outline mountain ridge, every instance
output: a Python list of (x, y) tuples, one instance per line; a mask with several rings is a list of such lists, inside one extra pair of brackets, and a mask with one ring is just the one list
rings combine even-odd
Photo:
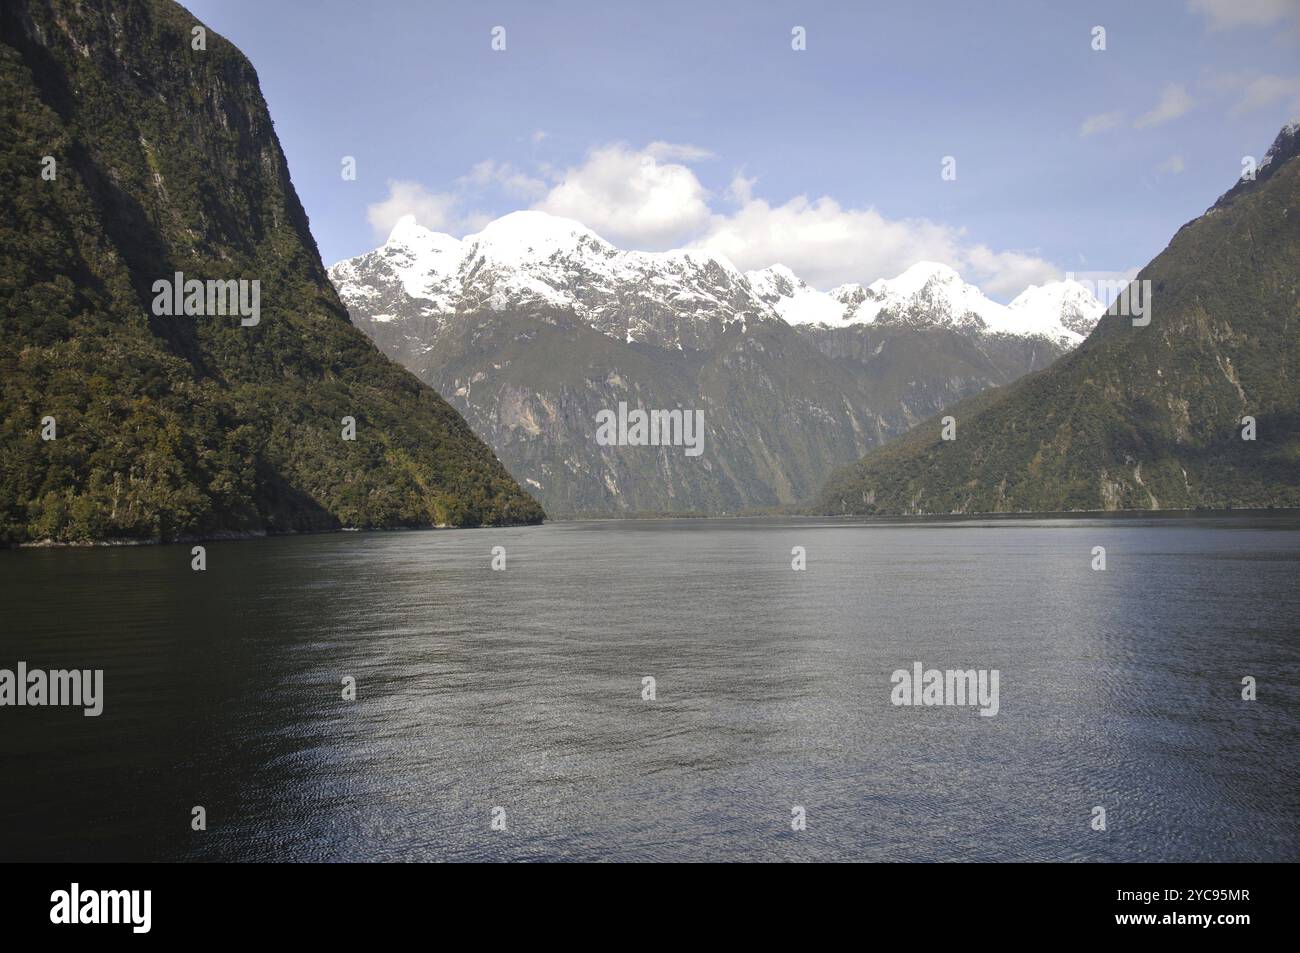
[(810, 507), (822, 514), (913, 514), (1253, 508), (1300, 505), (1300, 392), (1295, 377), (1300, 306), (1300, 126), (1288, 123), (1273, 142), (1265, 174), (1236, 183), (1202, 215), (1178, 229), (1167, 246), (1135, 279), (1149, 285), (1153, 307), (1149, 324), (1137, 323), (1114, 304), (1083, 344), (1049, 368), (947, 408), (943, 416), (955, 418), (956, 440), (944, 441), (938, 417), (833, 474)]
[[(675, 310), (679, 316), (720, 316), (724, 322), (779, 318), (793, 325), (815, 324), (829, 327), (884, 322), (917, 325), (941, 324), (1020, 336), (1043, 336), (1066, 349), (1079, 343), (1104, 308), (1083, 285), (1069, 280), (1029, 287), (1008, 305), (997, 304), (943, 263), (918, 261), (893, 279), (878, 279), (867, 286), (849, 283), (824, 292), (813, 289), (783, 264), (743, 273), (723, 256), (688, 248), (651, 252), (621, 250), (579, 222), (533, 209), (507, 213), (461, 239), (420, 226), (413, 215), (401, 216), (378, 249), (333, 264), (328, 271), (344, 299), (364, 304), (376, 271), (386, 264), (411, 298), (428, 302), (432, 311), (501, 310), (525, 304), (571, 309), (608, 334), (623, 333), (625, 339), (665, 343), (662, 335), (631, 320), (620, 323), (610, 310), (643, 307)], [(593, 299), (600, 293), (611, 300), (608, 307)]]
[[(742, 273), (726, 259), (693, 249), (659, 252), (623, 252), (580, 223), (531, 210), (506, 215), (462, 240), (426, 229), (409, 217), (397, 220), (384, 246), (331, 267), (330, 273), (355, 322), (386, 352), (444, 395), (552, 513), (705, 512), (721, 514), (796, 503), (814, 493), (831, 471), (953, 401), (1049, 364), (1080, 339), (1053, 313), (1051, 334), (1012, 334), (1024, 313), (993, 302), (948, 270), (901, 288), (886, 283), (809, 293), (838, 316), (836, 323), (791, 323), (772, 305), (806, 287), (787, 269)], [(619, 407), (703, 412), (705, 453), (696, 461), (664, 447), (608, 447), (595, 443), (595, 415)]]

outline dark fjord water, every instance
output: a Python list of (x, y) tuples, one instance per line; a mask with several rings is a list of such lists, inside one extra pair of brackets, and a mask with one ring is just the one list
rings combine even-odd
[[(1300, 860), (1300, 522), (1288, 517), (848, 524), (805, 521), (576, 522), (529, 529), (351, 534), (208, 544), (208, 571), (191, 572), (189, 546), (0, 552), (0, 668), (104, 668), (105, 713), (89, 719), (78, 709), (0, 708), (0, 859), (464, 860), (469, 859)], [(893, 707), (889, 674), (917, 660), (929, 667), (1000, 669), (1000, 714), (981, 718), (974, 709)], [(1259, 701), (1241, 701), (1242, 676), (1259, 679)], [(207, 808), (208, 831), (190, 830), (191, 806)], [(807, 547), (808, 571), (791, 571), (791, 547)], [(1107, 572), (1089, 569), (1095, 545), (1107, 547)], [(490, 549), (507, 548), (507, 571), (490, 570)], [(1107, 831), (1089, 829), (1093, 806), (1107, 808)], [(342, 701), (340, 679), (357, 678), (358, 700)], [(641, 700), (644, 675), (657, 678), (657, 701)], [(794, 805), (807, 809), (807, 830), (790, 829)], [(490, 830), (492, 808), (505, 807), (506, 831)]]

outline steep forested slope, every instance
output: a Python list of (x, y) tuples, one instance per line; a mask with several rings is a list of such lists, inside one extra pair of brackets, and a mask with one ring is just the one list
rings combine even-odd
[[(230, 43), (206, 30), (203, 49), (194, 49), (196, 19), (169, 0), (78, 3), (71, 0), (6, 0), (0, 15), (0, 348), (0, 542), (66, 541), (373, 526), (495, 523), (540, 520), (542, 513), (456, 413), (429, 388), (385, 357), (351, 324), (323, 269), (251, 65)], [(188, 279), (260, 282), (260, 320), (253, 326), (232, 315), (156, 316), (153, 284), (178, 272)], [(356, 440), (341, 439), (345, 416), (356, 419)], [(46, 417), (53, 417), (56, 440), (41, 439)]]
[[(1151, 323), (1140, 327), (1113, 307), (1083, 344), (1048, 369), (945, 410), (956, 420), (956, 440), (943, 441), (938, 416), (834, 474), (813, 505), (821, 513), (947, 513), (1287, 506), (1300, 506), (1300, 388), (1295, 377), (1300, 325), (1300, 125), (1292, 123), (1281, 132), (1254, 180), (1239, 182), (1202, 216), (1184, 226), (1137, 278), (1151, 283)], [(1246, 417), (1254, 418), (1255, 440), (1243, 440)]]

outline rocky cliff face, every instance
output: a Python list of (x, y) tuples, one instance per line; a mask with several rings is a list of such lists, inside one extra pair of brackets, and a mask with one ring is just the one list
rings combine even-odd
[[(73, 541), (374, 526), (493, 523), (538, 520), (541, 512), (454, 411), (428, 387), (380, 354), (348, 320), (320, 261), (251, 65), (236, 49), (168, 0), (121, 0), (102, 4), (57, 0), (10, 0), (0, 12), (0, 104), (6, 132), (0, 153), (0, 538), (9, 543), (41, 539)], [(156, 283), (177, 281), (189, 302), (186, 281), (218, 282), (259, 297), (256, 314), (214, 306), (210, 290), (176, 313)], [(355, 420), (355, 440), (344, 440), (345, 418)]]

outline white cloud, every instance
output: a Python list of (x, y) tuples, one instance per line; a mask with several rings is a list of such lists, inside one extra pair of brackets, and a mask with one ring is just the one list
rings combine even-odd
[(1185, 161), (1180, 155), (1171, 156), (1171, 157), (1156, 167), (1157, 173), (1180, 174), (1185, 170)]
[(757, 179), (736, 170), (723, 196), (714, 196), (685, 163), (710, 158), (709, 152), (692, 146), (655, 143), (638, 150), (619, 143), (592, 149), (579, 165), (560, 170), (541, 167), (537, 175), (526, 174), (508, 163), (485, 159), (457, 180), (454, 192), (434, 192), (413, 181), (390, 181), (388, 198), (368, 207), (368, 217), (377, 234), (384, 238), (401, 215), (412, 214), (425, 227), (460, 235), (482, 228), (488, 217), (466, 208), (485, 189), (535, 200), (532, 207), (580, 221), (620, 247), (633, 249), (696, 248), (722, 255), (746, 271), (782, 262), (818, 289), (894, 276), (919, 260), (934, 260), (948, 264), (993, 295), (1013, 296), (1030, 284), (1058, 279), (1062, 271), (1029, 251), (997, 250), (970, 240), (963, 229), (922, 219), (889, 219), (873, 208), (848, 208), (830, 197), (797, 196), (777, 205), (754, 195)]
[(367, 218), (376, 235), (385, 239), (399, 219), (405, 215), (414, 215), (418, 223), (428, 228), (440, 231), (451, 231), (463, 226), (463, 219), (455, 212), (460, 202), (459, 196), (452, 193), (434, 193), (418, 182), (397, 180), (388, 180), (389, 196), (381, 202), (370, 204), (367, 208)]
[(1081, 125), (1081, 135), (1086, 137), (1118, 126), (1122, 121), (1124, 113), (1117, 111), (1088, 117)]
[(659, 141), (650, 144), (645, 148), (644, 152), (660, 161), (696, 162), (714, 158), (714, 154), (709, 151), (689, 144), (677, 144)]
[(1183, 85), (1170, 83), (1163, 88), (1160, 99), (1155, 108), (1135, 121), (1134, 127), (1140, 129), (1170, 121), (1187, 113), (1195, 105), (1194, 101)]
[(617, 244), (635, 248), (662, 248), (683, 242), (703, 228), (709, 219), (708, 193), (691, 169), (670, 158), (701, 157), (708, 154), (693, 147), (656, 143), (644, 150), (633, 150), (619, 143), (591, 150), (581, 165), (564, 170), (561, 180), (535, 207), (551, 213), (575, 219)]
[(813, 286), (825, 289), (850, 281), (868, 282), (879, 277), (893, 277), (920, 259), (945, 262), (993, 294), (1016, 294), (1029, 284), (1059, 278), (1059, 269), (1036, 257), (1015, 252), (996, 252), (983, 245), (967, 243), (962, 230), (924, 220), (889, 220), (874, 209), (848, 209), (827, 196), (812, 200), (800, 195), (778, 206), (752, 197), (732, 214), (715, 216), (705, 234), (692, 245), (726, 257), (743, 270), (760, 269), (779, 262), (788, 266)]
[[(1183, 85), (1170, 83), (1163, 88), (1159, 101), (1153, 109), (1133, 121), (1133, 128), (1140, 129), (1170, 121), (1184, 115), (1194, 107), (1195, 101)], [(1124, 114), (1121, 110), (1088, 116), (1080, 126), (1080, 136), (1086, 137), (1120, 126), (1124, 121)]]
[(541, 179), (525, 174), (508, 163), (485, 159), (473, 166), (469, 174), (458, 180), (458, 186), (482, 189), (491, 185), (499, 186), (505, 193), (518, 197), (533, 199), (539, 197), (547, 192), (547, 183)]
[(685, 162), (711, 158), (707, 151), (691, 146), (654, 143), (639, 151), (620, 144), (593, 149), (581, 165), (564, 171), (560, 182), (534, 207), (578, 220), (621, 247), (652, 249), (686, 245), (722, 255), (744, 270), (759, 269), (783, 262), (816, 288), (895, 275), (920, 259), (946, 262), (994, 294), (1015, 294), (1032, 283), (1059, 278), (1060, 270), (1033, 255), (995, 250), (968, 241), (961, 230), (923, 220), (889, 220), (873, 208), (847, 209), (830, 197), (797, 196), (777, 206), (753, 195), (757, 179), (736, 171), (724, 195), (731, 209), (713, 209), (712, 196)]
[(1271, 75), (1264, 75), (1239, 82), (1240, 98), (1233, 108), (1233, 112), (1238, 114), (1283, 104), (1291, 116), (1300, 115), (1300, 76), (1290, 77)]
[(1188, 0), (1188, 9), (1208, 17), (1211, 30), (1221, 30), (1239, 27), (1265, 27), (1287, 19), (1295, 20), (1300, 19), (1300, 0)]
[(1059, 268), (1034, 255), (1011, 251), (995, 252), (982, 244), (969, 247), (965, 251), (965, 267), (956, 263), (952, 265), (961, 273), (981, 286), (983, 290), (994, 295), (1013, 297), (1031, 284), (1042, 284), (1050, 281), (1059, 280), (1062, 276)]
[(405, 215), (413, 215), (418, 223), (430, 229), (459, 236), (480, 229), (491, 220), (490, 216), (469, 208), (485, 191), (495, 191), (516, 200), (533, 201), (547, 192), (548, 184), (544, 179), (529, 175), (508, 163), (486, 159), (474, 165), (468, 173), (455, 180), (455, 190), (436, 192), (418, 182), (406, 180), (389, 180), (387, 198), (367, 206), (367, 217), (376, 236), (386, 238), (397, 221)]
[(742, 205), (751, 201), (754, 186), (757, 182), (757, 177), (746, 177), (741, 169), (737, 171), (733, 176), (726, 193), (728, 199), (734, 203)]

